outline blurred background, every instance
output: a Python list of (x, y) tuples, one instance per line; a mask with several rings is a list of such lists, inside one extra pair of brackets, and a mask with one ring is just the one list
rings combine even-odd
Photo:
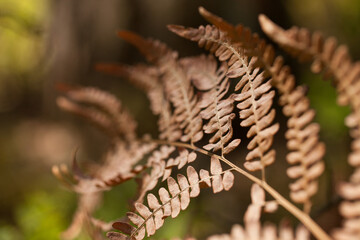
[[(144, 36), (160, 39), (179, 52), (181, 57), (205, 53), (195, 44), (177, 37), (166, 29), (166, 24), (177, 24), (195, 27), (207, 23), (198, 15), (197, 8), (202, 6), (234, 24), (241, 23), (262, 35), (257, 20), (258, 13), (265, 13), (275, 22), (286, 28), (295, 25), (321, 31), (327, 36), (336, 36), (341, 43), (347, 44), (354, 59), (360, 59), (360, 49), (358, 45), (360, 38), (360, 0), (231, 0), (227, 1), (209, 0), (37, 0), (0, 0), (0, 234), (0, 239), (8, 240), (27, 239), (59, 239), (60, 233), (68, 227), (76, 207), (76, 195), (64, 189), (51, 173), (51, 165), (70, 162), (73, 150), (79, 146), (79, 161), (99, 162), (108, 144), (102, 133), (80, 119), (60, 111), (55, 102), (58, 93), (55, 88), (57, 82), (96, 86), (116, 94), (139, 121), (138, 131), (140, 135), (149, 132), (156, 135), (156, 119), (151, 115), (146, 97), (139, 91), (121, 79), (94, 72), (94, 64), (101, 62), (120, 62), (130, 64), (145, 61), (135, 49), (116, 37), (117, 30), (131, 30)], [(292, 59), (286, 58), (288, 64), (292, 66), (300, 84), (308, 85), (312, 105), (317, 111), (317, 120), (322, 126), (322, 138), (327, 144), (328, 151), (325, 159), (327, 167), (318, 204), (315, 208), (319, 210), (318, 219), (325, 228), (330, 228), (339, 222), (328, 222), (322, 210), (334, 195), (335, 182), (346, 179), (351, 170), (345, 163), (350, 141), (342, 120), (350, 110), (336, 106), (335, 93), (330, 83), (322, 81), (321, 77), (311, 74), (307, 65), (296, 64)], [(206, 193), (177, 219), (167, 221), (166, 225), (155, 237), (162, 238), (192, 234), (201, 238), (213, 233), (228, 232), (233, 223), (239, 222), (250, 198), (242, 199), (239, 193), (235, 198), (226, 193), (205, 201)], [(128, 199), (135, 193), (133, 181), (105, 194), (102, 207), (96, 212), (96, 216), (107, 221), (121, 217), (126, 212)], [(287, 178), (284, 174), (284, 179), (269, 179), (275, 184), (283, 184), (278, 187), (286, 189)], [(229, 202), (218, 213), (214, 208), (219, 200)], [(284, 156), (280, 151), (278, 162), (286, 167)], [(238, 178), (245, 184), (237, 187), (247, 189), (250, 184), (247, 180)], [(90, 239), (84, 232), (77, 239)], [(235, 212), (239, 215), (229, 215)]]

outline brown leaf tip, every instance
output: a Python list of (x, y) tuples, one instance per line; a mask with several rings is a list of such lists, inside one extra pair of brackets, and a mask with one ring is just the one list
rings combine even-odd
[(179, 25), (178, 25), (171, 24), (167, 25), (168, 30), (169, 30), (179, 35), (180, 35), (180, 34), (185, 28), (183, 26)]
[(273, 34), (275, 32), (276, 28), (276, 24), (273, 23), (266, 15), (262, 14), (261, 14), (258, 16), (258, 20), (263, 31), (268, 34)]

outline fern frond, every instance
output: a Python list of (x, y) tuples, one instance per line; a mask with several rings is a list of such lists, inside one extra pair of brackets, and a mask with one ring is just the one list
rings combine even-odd
[(221, 150), (222, 156), (234, 150), (240, 143), (240, 139), (232, 139), (233, 134), (232, 121), (236, 116), (233, 112), (234, 104), (234, 95), (226, 96), (229, 89), (229, 85), (228, 78), (225, 77), (227, 70), (226, 64), (222, 64), (217, 70), (217, 63), (213, 57), (201, 55), (202, 56), (182, 59), (180, 60), (195, 87), (202, 92), (198, 105), (203, 110), (199, 113), (204, 120), (210, 120), (203, 127), (204, 132), (208, 134), (215, 134), (210, 139), (208, 144), (204, 146), (205, 149), (214, 151)]
[(127, 145), (122, 142), (115, 143), (106, 154), (103, 164), (95, 170), (95, 172), (92, 176), (88, 176), (78, 169), (75, 157), (73, 161), (72, 172), (65, 165), (53, 166), (52, 170), (54, 175), (69, 188), (75, 192), (84, 194), (98, 192), (110, 189), (110, 187), (118, 185), (135, 177), (141, 172), (145, 170), (147, 166), (138, 163), (143, 157), (155, 148), (155, 144), (141, 143), (135, 141), (128, 145)]
[[(226, 177), (225, 174), (231, 170), (219, 172), (221, 168), (217, 163), (213, 163), (211, 172), (214, 174), (210, 177), (209, 174), (201, 174), (199, 179), (199, 175), (193, 167), (188, 166), (187, 171), (187, 176), (179, 174), (177, 176), (177, 181), (171, 177), (167, 178), (168, 189), (162, 188), (159, 189), (159, 199), (151, 193), (147, 195), (147, 199), (148, 207), (141, 203), (135, 203), (135, 206), (137, 213), (131, 212), (127, 213), (128, 218), (136, 227), (133, 226), (125, 222), (115, 222), (112, 227), (122, 232), (121, 233), (109, 232), (107, 236), (111, 239), (133, 239), (140, 240), (144, 238), (146, 233), (148, 237), (154, 234), (156, 230), (162, 226), (165, 218), (170, 216), (173, 218), (177, 217), (181, 210), (185, 210), (188, 206), (190, 202), (190, 199), (198, 196), (200, 192), (200, 183), (204, 182), (211, 185), (212, 182), (214, 192), (218, 192), (219, 188), (225, 189), (229, 189), (229, 186), (233, 184), (233, 178)], [(218, 182), (219, 178), (224, 180), (222, 182)], [(221, 183), (221, 187), (217, 185)], [(220, 176), (224, 175), (222, 179)]]
[(312, 122), (314, 115), (314, 110), (310, 109), (309, 105), (309, 101), (301, 87), (295, 89), (295, 80), (288, 66), (283, 65), (283, 59), (279, 56), (275, 58), (274, 49), (256, 34), (251, 33), (251, 30), (241, 25), (234, 26), (228, 23), (224, 20), (207, 11), (203, 7), (198, 10), (204, 18), (226, 33), (229, 38), (243, 49), (245, 54), (250, 57), (256, 57), (256, 65), (264, 69), (266, 74), (270, 75), (272, 79), (272, 85), (278, 89), (280, 96), (280, 105), (282, 105), (284, 114), (289, 117), (288, 124), (288, 130), (286, 134), (288, 141), (287, 147), (291, 151), (287, 157), (289, 163), (296, 166), (289, 168), (288, 173), (289, 177), (298, 179), (296, 182), (290, 185), (291, 197), (295, 202), (304, 203), (305, 212), (309, 212), (311, 204), (310, 197), (317, 192), (317, 179), (323, 171), (324, 165), (322, 158), (325, 153), (325, 148), (324, 144), (318, 141), (318, 136), (319, 128), (318, 124)]
[(95, 66), (97, 71), (120, 77), (123, 77), (136, 87), (146, 93), (150, 102), (150, 107), (153, 113), (157, 115), (161, 113), (161, 97), (160, 99), (152, 93), (156, 89), (162, 86), (160, 80), (160, 75), (159, 71), (156, 67), (143, 64), (130, 65), (120, 64), (104, 63), (100, 63)]
[(147, 160), (146, 166), (151, 169), (150, 174), (145, 174), (139, 179), (137, 179), (138, 187), (137, 195), (136, 199), (134, 203), (138, 202), (142, 203), (148, 191), (152, 190), (158, 183), (159, 179), (163, 177), (163, 180), (170, 176), (171, 172), (171, 168), (166, 168), (166, 160), (170, 158), (168, 157), (175, 151), (175, 147), (168, 146), (164, 145), (159, 148), (159, 149), (152, 152), (150, 157)]
[(274, 23), (265, 16), (261, 14), (259, 20), (264, 32), (273, 40), (286, 50), (287, 52), (303, 61), (313, 61), (311, 69), (316, 73), (324, 71), (325, 76), (334, 76), (338, 92), (338, 103), (341, 105), (350, 105), (355, 109), (359, 109), (360, 105), (358, 98), (360, 91), (360, 63), (358, 62), (353, 63), (346, 46), (342, 45), (338, 46), (336, 39), (332, 37), (325, 39), (318, 31), (312, 34), (306, 29), (294, 27), (286, 31)]
[[(65, 110), (81, 116), (95, 123), (109, 132), (115, 132), (115, 136), (123, 138), (128, 141), (133, 141), (136, 137), (136, 132), (137, 123), (128, 111), (122, 107), (121, 103), (114, 95), (99, 89), (92, 87), (74, 87), (69, 85), (61, 84), (58, 88), (63, 91), (67, 99), (60, 97), (58, 101), (59, 106)], [(89, 105), (92, 107), (87, 107), (83, 105)]]
[(246, 127), (250, 127), (247, 137), (252, 138), (248, 146), (251, 151), (247, 154), (245, 166), (249, 171), (261, 170), (264, 174), (264, 168), (274, 162), (275, 158), (275, 151), (270, 149), (273, 139), (274, 134), (278, 131), (278, 124), (271, 124), (275, 116), (274, 110), (270, 110), (272, 105), (272, 101), (274, 96), (274, 91), (270, 91), (271, 85), (269, 80), (265, 82), (267, 76), (255, 66), (256, 58), (249, 59), (243, 52), (236, 43), (232, 43), (225, 33), (213, 26), (201, 26), (197, 29), (193, 28), (185, 28), (181, 26), (169, 25), (169, 29), (180, 36), (198, 42), (200, 47), (204, 47), (220, 59), (220, 61), (226, 61), (229, 66), (227, 77), (232, 78), (242, 77), (235, 88), (236, 91), (241, 90), (241, 92), (235, 95), (234, 100), (239, 102), (237, 107), (240, 111), (240, 118), (242, 119), (241, 126)]
[(160, 73), (157, 67), (152, 66), (148, 66), (143, 64), (139, 64), (134, 66), (125, 65), (121, 64), (97, 64), (95, 68), (99, 71), (118, 76), (124, 77), (131, 83), (146, 93), (148, 98), (150, 102), (150, 107), (153, 113), (159, 116), (158, 125), (160, 134), (159, 135), (159, 139), (165, 139), (171, 141), (177, 141), (181, 136), (181, 131), (179, 127), (179, 123), (176, 121), (175, 117), (172, 112), (170, 104), (166, 97), (166, 95), (163, 84), (161, 82)]
[(354, 139), (352, 145), (352, 151), (348, 158), (348, 163), (356, 168), (348, 183), (342, 184), (339, 188), (339, 192), (345, 200), (340, 206), (340, 213), (344, 216), (345, 220), (342, 228), (335, 231), (334, 235), (336, 239), (356, 239), (360, 237), (360, 212), (356, 211), (356, 206), (360, 206), (360, 195), (358, 189), (360, 185), (359, 173), (360, 165), (360, 130), (360, 102), (358, 97), (360, 92), (360, 66), (359, 62), (353, 63), (348, 53), (347, 47), (343, 45), (337, 46), (337, 42), (335, 38), (324, 39), (320, 33), (315, 33), (311, 34), (308, 30), (294, 27), (286, 31), (272, 22), (264, 16), (260, 16), (260, 22), (264, 31), (275, 41), (288, 52), (303, 61), (313, 61), (312, 66), (312, 71), (316, 73), (324, 71), (325, 76), (333, 76), (335, 85), (338, 92), (338, 101), (339, 105), (350, 105), (353, 111), (351, 115), (347, 117), (346, 124), (352, 129), (351, 134)]
[(342, 228), (336, 229), (333, 233), (334, 238), (338, 240), (342, 240), (349, 239), (349, 240), (358, 239), (360, 236), (360, 168), (358, 165), (354, 172), (351, 176), (349, 182), (344, 183), (340, 184), (339, 189), (339, 194), (345, 199), (341, 203), (339, 207), (339, 212), (344, 218)]
[(184, 70), (178, 62), (177, 53), (168, 48), (165, 44), (159, 41), (155, 41), (150, 39), (145, 39), (133, 33), (124, 31), (119, 32), (119, 36), (135, 46), (145, 55), (148, 60), (158, 66), (162, 74), (162, 83), (168, 98), (175, 108), (174, 115), (175, 120), (179, 123), (180, 127), (183, 131), (181, 141), (185, 142), (190, 141), (193, 143), (197, 142), (202, 139), (203, 135), (202, 128), (202, 120), (199, 114), (200, 110), (197, 106), (198, 99), (195, 94), (189, 78)]
[(311, 204), (310, 198), (318, 191), (318, 185), (317, 180), (324, 170), (324, 162), (321, 160), (325, 153), (325, 145), (321, 142), (319, 142), (318, 136), (320, 128), (318, 124), (311, 122), (315, 115), (315, 112), (311, 109), (309, 109), (309, 100), (304, 96), (305, 90), (301, 87), (296, 87), (287, 97), (287, 102), (284, 108), (285, 115), (290, 116), (288, 123), (289, 128), (286, 133), (287, 145), (288, 149), (292, 151), (287, 156), (288, 163), (292, 165), (287, 171), (288, 176), (293, 179), (297, 179), (295, 182), (290, 184), (290, 196), (293, 201), (300, 203), (305, 203), (304, 208), (305, 212), (310, 212)]

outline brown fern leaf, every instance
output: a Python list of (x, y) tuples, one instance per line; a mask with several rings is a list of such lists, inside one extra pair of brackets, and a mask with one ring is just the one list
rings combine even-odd
[(179, 148), (178, 150), (179, 154), (177, 157), (168, 159), (168, 160), (165, 165), (165, 168), (163, 176), (162, 181), (164, 181), (171, 175), (172, 169), (172, 168), (177, 166), (179, 170), (180, 169), (183, 168), (185, 165), (195, 161), (197, 157), (197, 154), (194, 152), (190, 152), (186, 149)]
[(164, 176), (163, 181), (165, 178), (165, 176), (169, 177), (171, 173), (171, 169), (168, 175), (169, 170), (166, 167), (166, 159), (168, 159), (171, 153), (175, 151), (175, 147), (165, 145), (160, 147), (160, 149), (153, 151), (151, 155), (147, 160), (146, 166), (151, 168), (150, 174), (145, 174), (139, 179), (137, 179), (138, 186), (137, 197), (134, 203), (138, 202), (142, 203), (148, 191), (152, 190), (157, 184), (159, 179)]
[(343, 45), (337, 46), (335, 38), (329, 38), (325, 40), (320, 33), (315, 33), (311, 35), (307, 29), (299, 29), (295, 27), (286, 31), (279, 27), (264, 16), (260, 16), (260, 22), (263, 29), (273, 40), (277, 42), (288, 51), (292, 54), (304, 60), (313, 60), (313, 64), (312, 68), (314, 72), (326, 71), (326, 75), (332, 75), (335, 79), (335, 84), (338, 91), (338, 103), (341, 105), (351, 105), (353, 112), (347, 119), (346, 123), (350, 128), (354, 128), (352, 134), (355, 139), (352, 145), (353, 150), (348, 159), (349, 163), (354, 166), (360, 166), (357, 162), (360, 157), (360, 148), (358, 142), (360, 138), (359, 130), (360, 126), (360, 101), (358, 97), (360, 92), (360, 62), (353, 63), (348, 53), (347, 47)]
[(264, 168), (274, 162), (275, 158), (275, 150), (270, 150), (272, 143), (274, 134), (278, 131), (278, 124), (271, 124), (275, 116), (275, 110), (271, 110), (272, 102), (275, 92), (271, 90), (271, 79), (265, 82), (267, 75), (254, 65), (258, 61), (255, 57), (250, 59), (243, 52), (236, 43), (232, 43), (225, 33), (213, 26), (201, 26), (197, 29), (193, 28), (185, 28), (181, 26), (170, 25), (168, 28), (175, 33), (190, 40), (198, 42), (200, 47), (204, 47), (218, 57), (220, 61), (227, 61), (229, 68), (227, 73), (227, 77), (232, 78), (242, 77), (235, 88), (236, 91), (241, 90), (241, 92), (235, 95), (234, 99), (239, 102), (237, 108), (240, 110), (241, 126), (246, 127), (250, 127), (247, 137), (252, 138), (248, 146), (249, 152), (246, 158), (245, 166), (249, 171), (262, 170), (264, 177)]
[(111, 187), (117, 185), (134, 178), (148, 166), (139, 164), (138, 164), (140, 160), (142, 160), (144, 156), (150, 152), (155, 148), (155, 144), (141, 143), (135, 141), (130, 144), (126, 144), (123, 142), (115, 142), (106, 155), (103, 164), (95, 170), (95, 172), (92, 176), (88, 176), (79, 169), (74, 156), (72, 171), (69, 170), (65, 165), (53, 166), (52, 171), (55, 176), (70, 189), (78, 193), (92, 193), (107, 190)]
[(290, 185), (292, 200), (304, 204), (305, 211), (309, 213), (311, 204), (310, 197), (317, 192), (317, 179), (323, 171), (324, 165), (322, 158), (325, 153), (325, 149), (324, 144), (318, 141), (319, 124), (312, 123), (314, 116), (314, 110), (309, 108), (309, 100), (305, 95), (305, 91), (300, 87), (294, 90), (295, 82), (294, 77), (291, 73), (289, 67), (284, 65), (281, 57), (279, 56), (274, 59), (274, 49), (256, 34), (251, 33), (251, 30), (241, 25), (234, 26), (228, 23), (224, 20), (207, 11), (203, 7), (198, 10), (202, 16), (222, 30), (226, 32), (230, 39), (244, 49), (244, 53), (250, 57), (256, 57), (257, 61), (255, 64), (264, 69), (266, 73), (270, 75), (272, 79), (272, 84), (278, 89), (280, 96), (280, 103), (283, 107), (284, 114), (289, 117), (288, 124), (288, 130), (286, 134), (288, 141), (288, 149), (291, 150), (287, 157), (289, 163), (293, 165), (297, 164), (297, 166), (291, 167), (288, 171), (288, 175), (292, 178), (299, 178), (296, 182)]
[(109, 136), (114, 138), (116, 134), (113, 130), (113, 124), (111, 120), (106, 114), (95, 109), (89, 107), (81, 106), (65, 97), (59, 96), (61, 97), (57, 97), (56, 104), (62, 109), (82, 117), (82, 118), (86, 119), (96, 126), (104, 132)]
[(112, 75), (120, 77), (125, 77), (131, 83), (138, 88), (145, 92), (147, 92), (152, 89), (158, 86), (159, 80), (159, 70), (155, 67), (144, 64), (128, 65), (116, 63), (99, 63), (95, 65), (95, 69), (100, 72), (106, 73)]
[(175, 117), (172, 112), (170, 104), (166, 97), (163, 85), (160, 78), (160, 73), (156, 67), (140, 64), (133, 66), (118, 64), (97, 64), (95, 68), (99, 71), (118, 76), (125, 77), (131, 83), (146, 93), (151, 105), (150, 106), (151, 110), (155, 115), (159, 115), (158, 125), (160, 133), (159, 136), (160, 139), (165, 139), (171, 141), (177, 141), (181, 136), (181, 130), (179, 129), (179, 125), (176, 121)]
[[(60, 97), (58, 100), (59, 107), (63, 109), (86, 118), (87, 119), (97, 124), (102, 128), (106, 128), (107, 132), (114, 132), (117, 137), (123, 137), (128, 141), (134, 140), (136, 137), (135, 131), (137, 126), (136, 122), (127, 110), (122, 107), (120, 102), (114, 95), (99, 89), (92, 87), (73, 87), (69, 85), (62, 84), (61, 89), (69, 100)], [(92, 108), (80, 105), (81, 104), (86, 104), (92, 106)]]
[(200, 110), (197, 105), (198, 100), (191, 83), (190, 79), (186, 74), (186, 73), (179, 63), (176, 52), (170, 49), (162, 42), (149, 39), (145, 39), (133, 33), (124, 31), (119, 32), (119, 36), (135, 46), (145, 55), (148, 60), (158, 66), (162, 75), (162, 83), (168, 98), (175, 108), (174, 113), (174, 117), (179, 124), (183, 132), (181, 139), (184, 142), (191, 141), (192, 144), (202, 139), (203, 135), (202, 128), (202, 120), (199, 114)]
[(202, 17), (212, 24), (225, 33), (228, 38), (233, 42), (240, 46), (246, 54), (252, 56), (257, 56), (250, 53), (256, 49), (260, 49), (264, 48), (266, 44), (264, 40), (259, 38), (258, 34), (252, 33), (250, 29), (240, 24), (234, 26), (223, 19), (206, 10), (205, 8), (199, 6), (199, 12)]
[(264, 16), (260, 16), (260, 22), (264, 31), (275, 41), (287, 51), (301, 60), (307, 61), (312, 60), (312, 70), (315, 72), (325, 71), (325, 76), (334, 76), (334, 80), (338, 93), (338, 103), (341, 105), (351, 105), (353, 112), (346, 120), (346, 124), (352, 129), (351, 134), (354, 139), (352, 145), (352, 151), (348, 158), (348, 163), (356, 168), (351, 178), (349, 183), (342, 184), (339, 188), (340, 193), (345, 200), (340, 206), (340, 213), (344, 216), (345, 220), (342, 228), (335, 231), (333, 236), (337, 239), (358, 239), (360, 236), (359, 212), (354, 211), (354, 206), (360, 206), (360, 195), (358, 189), (360, 185), (359, 174), (360, 170), (360, 130), (360, 102), (358, 97), (360, 92), (360, 66), (359, 62), (353, 63), (348, 53), (347, 47), (343, 45), (338, 46), (335, 38), (324, 39), (320, 33), (310, 34), (308, 30), (294, 27), (286, 31), (279, 27)]
[(101, 179), (105, 184), (109, 186), (113, 186), (133, 178), (142, 171), (148, 166), (138, 163), (143, 159), (145, 155), (153, 151), (156, 145), (152, 144), (134, 141), (129, 144), (125, 144), (119, 143), (115, 145), (114, 149), (108, 152), (102, 165), (102, 167), (97, 170), (95, 176), (96, 179)]
[(341, 229), (336, 229), (333, 233), (334, 238), (338, 240), (352, 240), (359, 239), (360, 235), (360, 187), (359, 189), (360, 183), (360, 167), (357, 167), (354, 173), (350, 176), (350, 181), (346, 183), (342, 183), (339, 187), (339, 193), (345, 200), (340, 204), (339, 209), (340, 213), (344, 218), (343, 225)]
[(335, 38), (331, 37), (326, 39), (318, 32), (312, 34), (306, 29), (294, 27), (286, 31), (275, 24), (265, 16), (262, 15), (258, 18), (265, 33), (287, 51), (301, 60), (306, 61), (313, 61), (311, 69), (316, 73), (324, 71), (325, 76), (334, 76), (338, 92), (338, 103), (341, 105), (351, 105), (355, 111), (360, 108), (360, 101), (358, 97), (360, 90), (360, 62), (353, 63), (346, 46), (342, 45), (338, 46)]
[(306, 90), (302, 87), (297, 87), (288, 95), (283, 95), (282, 101), (286, 101), (286, 104), (283, 110), (286, 115), (290, 117), (288, 123), (288, 129), (285, 136), (288, 140), (287, 145), (288, 149), (292, 151), (287, 156), (287, 160), (292, 166), (288, 168), (287, 173), (290, 178), (297, 179), (294, 183), (290, 184), (290, 196), (293, 201), (300, 203), (304, 203), (304, 211), (310, 213), (311, 204), (310, 197), (314, 195), (318, 190), (318, 185), (317, 180), (324, 170), (324, 164), (321, 159), (325, 153), (325, 145), (321, 142), (319, 142), (318, 136), (320, 128), (318, 124), (314, 123), (311, 123), (315, 115), (315, 111), (309, 108), (309, 101), (305, 96)]
[[(229, 177), (224, 176), (228, 171), (219, 172), (219, 165), (213, 164), (212, 167), (213, 177), (208, 174), (200, 174), (200, 179), (198, 174), (194, 168), (189, 165), (187, 169), (187, 176), (180, 174), (177, 175), (177, 180), (171, 177), (167, 178), (168, 189), (162, 188), (159, 189), (159, 199), (151, 193), (147, 195), (147, 206), (141, 203), (135, 203), (135, 206), (137, 213), (129, 212), (127, 214), (128, 220), (136, 226), (135, 227), (125, 222), (115, 222), (112, 227), (122, 232), (120, 233), (111, 232), (107, 234), (110, 239), (135, 239), (140, 240), (144, 238), (146, 233), (148, 237), (154, 234), (156, 230), (162, 226), (165, 218), (170, 216), (173, 218), (177, 217), (181, 210), (185, 210), (188, 206), (190, 202), (190, 199), (198, 196), (200, 192), (200, 183), (203, 182), (206, 184), (218, 184), (218, 180), (220, 175), (224, 175), (222, 183), (222, 189), (229, 187)], [(220, 188), (217, 185), (214, 190)]]
[(150, 66), (143, 64), (139, 64), (132, 66), (132, 65), (104, 63), (96, 64), (96, 70), (102, 72), (120, 77), (123, 77), (136, 87), (146, 93), (150, 101), (150, 107), (153, 113), (157, 115), (161, 113), (161, 97), (160, 100), (157, 96), (153, 96), (152, 92), (156, 89), (162, 86), (160, 80), (160, 73), (156, 67)]
[(142, 178), (138, 180), (139, 187), (138, 196), (134, 202), (142, 202), (147, 192), (153, 189), (157, 184), (161, 177), (163, 182), (171, 176), (172, 170), (175, 166), (176, 168), (181, 169), (186, 165), (196, 160), (197, 156), (196, 152), (190, 152), (186, 149), (180, 148), (176, 151), (177, 156), (173, 158), (169, 156), (175, 151), (175, 147), (163, 145), (157, 150), (153, 151), (151, 155), (148, 159), (146, 165), (147, 167), (151, 168), (150, 174), (145, 174)]
[[(216, 193), (226, 190), (226, 191), (230, 190), (233, 185), (234, 181), (234, 176), (232, 172), (230, 171), (223, 171), (219, 158), (213, 157), (211, 159), (210, 168), (210, 172), (212, 177), (213, 175), (212, 182), (211, 184), (209, 181), (204, 181), (203, 187), (211, 187), (212, 185), (213, 192)], [(205, 179), (209, 178), (210, 174), (205, 170), (202, 169), (200, 172), (200, 177), (201, 179)], [(223, 175), (221, 174), (224, 173)]]
[(233, 132), (232, 121), (236, 116), (233, 112), (234, 104), (234, 95), (225, 96), (229, 89), (229, 85), (228, 78), (225, 77), (227, 70), (226, 64), (222, 64), (217, 70), (217, 62), (210, 54), (207, 58), (204, 54), (200, 56), (181, 59), (181, 63), (186, 70), (188, 75), (191, 76), (191, 80), (197, 89), (206, 92), (201, 92), (201, 97), (198, 106), (203, 109), (200, 113), (202, 118), (209, 121), (203, 128), (205, 133), (210, 134), (215, 133), (207, 145), (204, 146), (205, 149), (214, 151), (221, 150), (222, 156), (234, 150), (240, 143), (240, 139), (232, 139)]

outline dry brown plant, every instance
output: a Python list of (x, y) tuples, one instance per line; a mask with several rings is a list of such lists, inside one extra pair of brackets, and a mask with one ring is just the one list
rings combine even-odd
[[(71, 227), (65, 232), (64, 237), (72, 238), (84, 222), (91, 225), (94, 239), (101, 239), (100, 231), (107, 231), (107, 238), (115, 240), (135, 239), (139, 240), (154, 235), (168, 217), (175, 218), (190, 205), (191, 199), (199, 196), (201, 188), (212, 188), (213, 193), (230, 190), (234, 183), (234, 174), (241, 174), (254, 183), (250, 192), (252, 201), (244, 215), (244, 226), (234, 225), (230, 234), (214, 235), (208, 239), (285, 240), (289, 239), (304, 240), (313, 237), (317, 239), (359, 240), (360, 234), (360, 63), (352, 61), (345, 45), (338, 46), (334, 38), (325, 39), (320, 33), (311, 34), (307, 29), (292, 28), (285, 31), (263, 15), (259, 16), (261, 27), (270, 38), (291, 55), (302, 61), (312, 61), (312, 70), (332, 78), (338, 93), (339, 105), (350, 105), (352, 112), (346, 119), (353, 141), (348, 163), (356, 169), (347, 183), (340, 183), (338, 190), (343, 199), (339, 207), (340, 213), (343, 217), (343, 225), (330, 232), (324, 231), (310, 215), (312, 208), (312, 198), (318, 191), (318, 179), (324, 170), (325, 144), (319, 140), (320, 125), (313, 122), (315, 111), (311, 109), (305, 87), (296, 85), (295, 78), (281, 56), (276, 56), (273, 46), (242, 25), (234, 26), (200, 7), (200, 14), (212, 24), (196, 28), (168, 25), (169, 30), (180, 36), (190, 40), (209, 51), (210, 55), (180, 58), (177, 52), (158, 40), (146, 39), (134, 33), (126, 31), (119, 32), (118, 36), (133, 45), (144, 55), (149, 63), (130, 66), (123, 64), (97, 64), (97, 70), (125, 78), (149, 97), (151, 111), (158, 116), (159, 137), (154, 138), (147, 135), (141, 137), (136, 134), (137, 123), (116, 97), (109, 93), (92, 87), (62, 86), (63, 95), (57, 99), (60, 108), (83, 117), (105, 131), (111, 140), (111, 145), (101, 166), (90, 176), (82, 172), (74, 159), (71, 170), (63, 165), (53, 167), (53, 172), (67, 187), (80, 194), (79, 207)], [(101, 222), (92, 216), (102, 192), (136, 177), (139, 186), (137, 196), (130, 204), (130, 211), (120, 220), (109, 223)], [(275, 105), (279, 105), (287, 118), (286, 135), (288, 152), (286, 159), (289, 164), (286, 175), (293, 180), (289, 187), (290, 201), (285, 193), (280, 193), (267, 183), (266, 168), (275, 162), (276, 156), (273, 141), (279, 129), (275, 114)], [(262, 211), (271, 212), (276, 211), (278, 206), (283, 207), (301, 223), (294, 232), (292, 227), (286, 224), (261, 224)], [(240, 126), (247, 131), (247, 153), (241, 167), (228, 158), (230, 152), (238, 150), (241, 140), (234, 137), (233, 119), (240, 118)], [(209, 169), (196, 169), (192, 164), (200, 155), (209, 158)], [(164, 181), (167, 185), (154, 192), (159, 183)], [(259, 178), (251, 172), (261, 172)], [(275, 95), (280, 99), (278, 103), (274, 102)], [(266, 194), (273, 199), (266, 200)], [(174, 168), (178, 169), (174, 175)]]

